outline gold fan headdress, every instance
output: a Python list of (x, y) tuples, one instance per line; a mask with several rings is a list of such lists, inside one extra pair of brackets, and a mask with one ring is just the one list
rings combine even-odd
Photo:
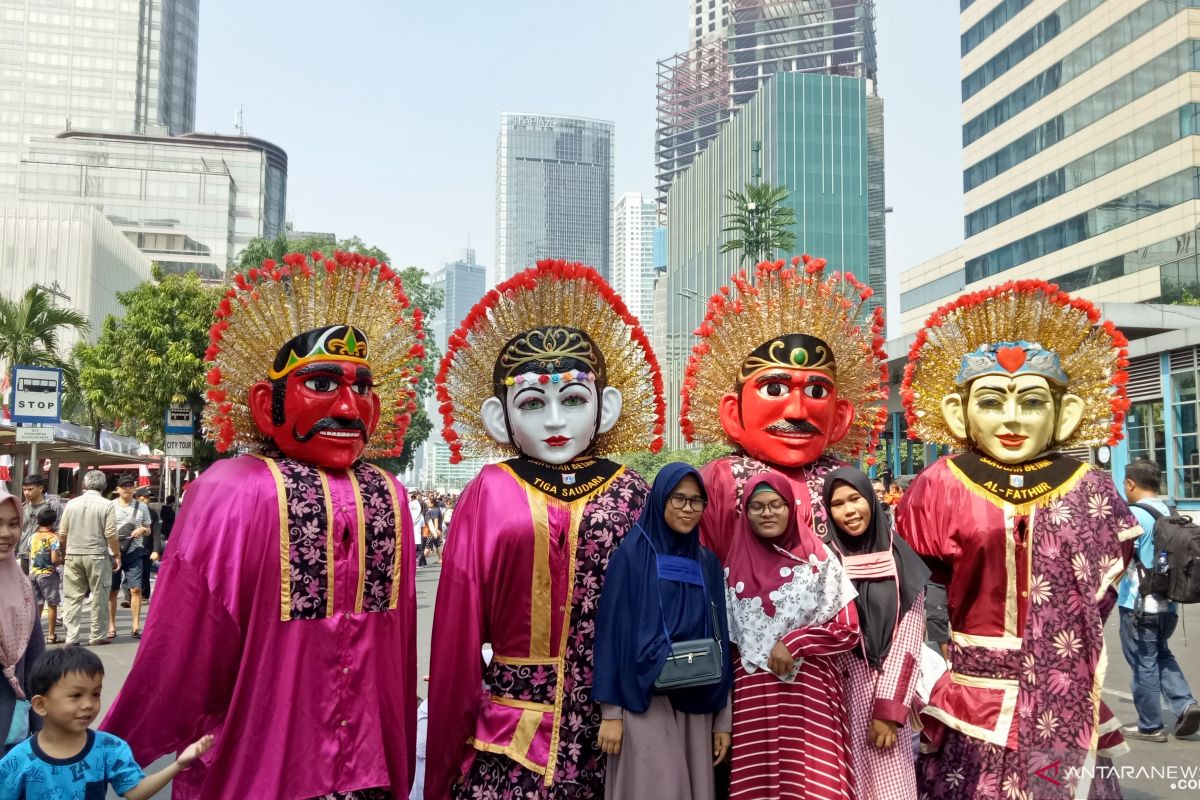
[(743, 271), (732, 277), (733, 289), (724, 287), (709, 300), (707, 316), (695, 333), (702, 339), (694, 347), (686, 369), (681, 408), (681, 426), (687, 440), (712, 443), (730, 441), (718, 417), (721, 398), (741, 385), (745, 370), (762, 362), (786, 367), (823, 370), (833, 374), (838, 393), (854, 405), (854, 417), (849, 433), (829, 451), (851, 459), (874, 449), (886, 420), (886, 390), (887, 376), (883, 310), (878, 308), (868, 316), (862, 307), (873, 292), (848, 272), (824, 276), (825, 260), (806, 256), (793, 258), (789, 268), (784, 261), (759, 263), (753, 284)]
[(281, 379), (301, 365), (322, 359), (369, 364), (383, 406), (379, 423), (363, 455), (370, 458), (399, 454), (416, 403), (414, 385), (419, 378), (424, 350), (421, 310), (411, 307), (398, 276), (386, 264), (359, 254), (337, 251), (328, 259), (315, 250), (312, 254), (291, 253), (284, 257), (282, 267), (268, 258), (260, 268), (233, 275), (233, 284), (219, 303), (205, 358), (210, 366), (203, 432), (222, 452), (237, 446), (252, 451), (262, 450), (270, 441), (255, 425), (248, 403), (249, 386), (260, 381)]
[[(443, 434), (451, 451), (452, 464), (465, 457), (509, 457), (516, 454), (515, 447), (491, 439), (479, 415), (484, 401), (496, 395), (497, 384), (525, 379), (521, 371), (527, 363), (581, 363), (589, 366), (591, 377), (619, 390), (623, 398), (622, 413), (613, 429), (596, 437), (592, 451), (602, 454), (648, 448), (655, 452), (661, 449), (665, 410), (659, 366), (643, 330), (619, 297), (592, 268), (560, 260), (544, 260), (490, 290), (448, 339), (448, 347), (437, 376), (436, 391), (444, 421)], [(581, 330), (592, 342), (573, 334)], [(558, 380), (559, 375), (537, 377)], [(590, 350), (593, 344), (602, 358)]]
[[(1065, 448), (1118, 443), (1122, 436), (1122, 425), (1129, 403), (1126, 393), (1127, 341), (1109, 320), (1102, 323), (1099, 311), (1091, 302), (1062, 293), (1056, 284), (1026, 279), (963, 296), (932, 313), (911, 348), (901, 392), (910, 437), (934, 443), (962, 446), (967, 444), (952, 433), (942, 414), (942, 400), (946, 395), (963, 389), (972, 377), (1002, 369), (1010, 374), (1031, 370), (1024, 364), (1024, 354), (1044, 353), (1057, 357), (1044, 363), (1035, 371), (1085, 401), (1082, 422), (1070, 438), (1057, 444)], [(1016, 357), (1006, 365), (1004, 357), (1011, 352)]]

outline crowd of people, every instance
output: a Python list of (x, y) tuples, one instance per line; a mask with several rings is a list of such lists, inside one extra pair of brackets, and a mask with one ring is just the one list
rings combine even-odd
[[(1129, 738), (1165, 742), (1164, 697), (1176, 738), (1200, 731), (1200, 710), (1168, 645), (1177, 620), (1168, 535), (1193, 535), (1162, 500), (1158, 467), (1138, 460), (1124, 471), (1122, 498), (1108, 472), (1062, 452), (1117, 440), (1125, 410), (1125, 339), (1090, 305), (1037, 280), (1004, 285), (939, 308), (915, 340), (900, 393), (911, 434), (954, 449), (904, 486), (867, 477), (887, 413), (882, 311), (868, 309), (869, 287), (808, 257), (763, 264), (712, 297), (685, 372), (679, 419), (667, 420), (660, 370), (644, 330), (598, 273), (580, 264), (546, 260), (489, 291), (451, 336), (434, 385), (451, 458), (491, 458), (459, 496), (409, 491), (371, 459), (396, 455), (415, 406), (425, 334), (395, 272), (360, 254), (295, 254), (234, 278), (211, 331), (205, 429), (220, 451), (243, 451), (213, 464), (189, 488), (128, 680), (95, 732), (104, 667), (83, 645), (105, 645), (123, 584), (137, 637), (150, 566), (164, 556), (149, 505), (124, 478), (110, 500), (103, 472), (83, 475), (84, 493), (58, 510), (30, 485), (25, 504), (0, 491), (0, 731), (8, 724), (0, 788), (30, 800), (105, 784), (138, 799), (171, 781), (178, 800), (260, 797), (288, 800), (536, 800), (765, 800), (974, 800), (980, 797), (1113, 800), (1123, 795), (1111, 764)], [(606, 455), (660, 449), (668, 422), (696, 443), (724, 443), (733, 451), (699, 468), (671, 462), (649, 481)], [(1102, 699), (1105, 619), (1119, 607), (1123, 650), (1133, 669), (1138, 721), (1122, 726)], [(426, 701), (417, 709), (415, 572), (436, 558), (439, 570)], [(62, 567), (67, 647), (46, 649), (38, 604), (51, 602)], [(92, 595), (90, 635), (83, 637), (78, 598)], [(176, 763), (149, 777), (138, 768), (172, 752)], [(150, 683), (189, 690), (145, 692)]]

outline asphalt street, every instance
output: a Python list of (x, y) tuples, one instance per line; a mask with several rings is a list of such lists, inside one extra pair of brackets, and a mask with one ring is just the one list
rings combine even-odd
[[(1190, 799), (1200, 797), (1200, 734), (1184, 740), (1172, 738), (1166, 743), (1130, 742), (1131, 752), (1116, 761), (1126, 800)], [(1106, 631), (1108, 663), (1103, 696), (1123, 724), (1136, 720), (1130, 689), (1130, 671), (1122, 655), (1118, 634), (1118, 619), (1114, 612)], [(118, 636), (112, 645), (96, 649), (106, 666), (101, 718), (125, 680), (136, 652), (138, 641), (129, 636), (130, 624), (129, 611), (121, 608), (118, 615)], [(418, 627), (417, 636), (418, 678), (428, 675), (434, 599), (440, 570), (435, 559), (433, 565), (417, 572)], [(1195, 693), (1200, 691), (1200, 607), (1190, 606), (1185, 609), (1178, 629), (1172, 638), (1172, 648)], [(169, 757), (148, 766), (147, 771), (154, 771), (170, 763)], [(1164, 711), (1164, 718), (1169, 728), (1174, 723), (1171, 715)], [(169, 787), (157, 797), (170, 797)], [(422, 681), (417, 692), (424, 697), (424, 685)]]

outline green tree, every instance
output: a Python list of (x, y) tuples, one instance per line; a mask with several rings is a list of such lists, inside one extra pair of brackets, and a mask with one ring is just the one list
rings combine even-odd
[[(172, 404), (190, 405), (198, 420), (206, 387), (204, 354), (209, 342), (208, 333), (222, 290), (203, 285), (196, 274), (167, 275), (155, 264), (152, 281), (116, 295), (126, 310), (123, 318), (107, 317), (96, 345), (79, 347), (79, 398), (93, 414), (120, 421), (120, 430), (158, 447), (163, 443), (164, 410)], [(200, 465), (210, 462), (216, 453), (198, 443), (195, 462)]]
[(614, 460), (639, 473), (645, 480), (652, 482), (661, 468), (669, 463), (680, 461), (690, 464), (698, 468), (714, 460), (729, 454), (730, 448), (723, 444), (707, 444), (702, 446), (675, 450), (663, 450), (656, 454), (646, 450), (620, 454), (613, 456)]
[(243, 271), (260, 266), (262, 261), (269, 258), (279, 262), (287, 253), (294, 252), (310, 253), (317, 250), (327, 256), (335, 250), (358, 253), (390, 263), (387, 254), (379, 248), (367, 245), (357, 236), (339, 240), (330, 235), (317, 234), (298, 240), (288, 240), (283, 234), (274, 239), (257, 238), (250, 241), (240, 255), (238, 268)]
[(89, 330), (89, 322), (84, 315), (74, 310), (55, 306), (51, 293), (37, 284), (29, 287), (18, 301), (0, 297), (0, 367), (6, 375), (13, 365), (45, 366), (63, 368), (67, 365), (67, 357), (59, 351), (65, 334), (72, 331), (85, 337)]
[(721, 253), (740, 251), (739, 266), (749, 261), (752, 266), (772, 256), (779, 250), (790, 251), (795, 245), (795, 233), (791, 230), (795, 223), (794, 209), (783, 204), (789, 194), (788, 188), (781, 186), (773, 186), (767, 183), (748, 183), (742, 192), (730, 190), (725, 197), (733, 204), (734, 210), (721, 216), (725, 225), (721, 232), (733, 235), (721, 247)]

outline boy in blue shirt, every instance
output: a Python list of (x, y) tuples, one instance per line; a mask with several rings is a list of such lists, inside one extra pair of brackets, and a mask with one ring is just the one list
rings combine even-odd
[(48, 650), (33, 664), (31, 678), (32, 708), (43, 720), (42, 730), (11, 750), (0, 762), (0, 796), (14, 800), (104, 800), (110, 782), (116, 793), (130, 800), (144, 800), (151, 797), (212, 746), (213, 736), (205, 736), (185, 749), (174, 764), (148, 777), (138, 765), (125, 741), (108, 733), (92, 731), (89, 727), (99, 713), (104, 669), (101, 661), (93, 652), (76, 645), (69, 645), (60, 649)]

